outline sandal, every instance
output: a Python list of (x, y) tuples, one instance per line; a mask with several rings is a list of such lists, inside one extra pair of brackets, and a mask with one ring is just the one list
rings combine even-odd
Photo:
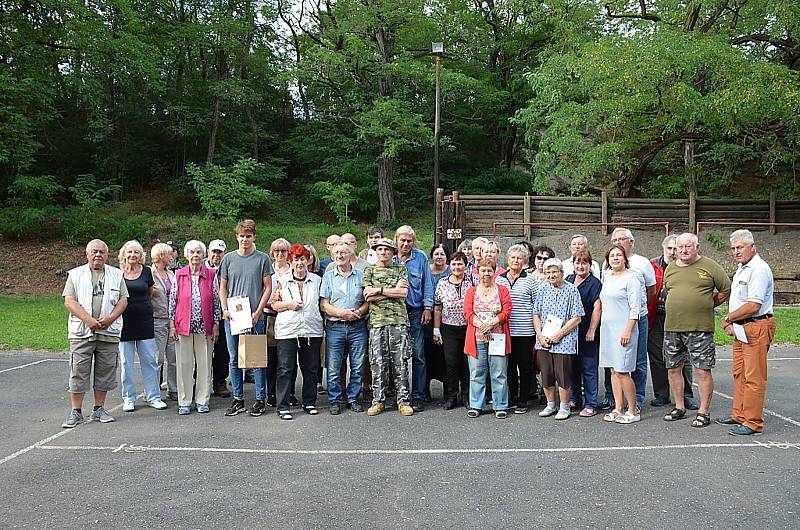
[(673, 408), (672, 411), (664, 416), (664, 421), (675, 421), (680, 420), (685, 418), (686, 414), (686, 410), (684, 409)]
[(709, 414), (697, 413), (696, 418), (692, 421), (691, 425), (692, 427), (701, 428), (708, 426), (711, 422)]
[(616, 410), (612, 410), (611, 412), (606, 414), (603, 418), (604, 421), (609, 422), (616, 422), (617, 418), (622, 417), (622, 413)]
[(481, 412), (476, 409), (469, 409), (467, 412), (467, 414), (469, 418), (478, 418)]
[(579, 416), (584, 417), (592, 417), (596, 415), (597, 413), (595, 409), (594, 408), (586, 407), (579, 414)]

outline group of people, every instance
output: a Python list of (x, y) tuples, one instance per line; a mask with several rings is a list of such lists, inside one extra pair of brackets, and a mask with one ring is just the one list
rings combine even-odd
[[(738, 267), (732, 283), (721, 266), (699, 252), (699, 242), (695, 234), (668, 235), (662, 242), (663, 254), (652, 261), (634, 252), (634, 235), (626, 228), (616, 228), (599, 264), (593, 257), (583, 234), (571, 237), (568, 257), (561, 261), (551, 247), (521, 241), (506, 248), (503, 268), (499, 243), (481, 237), (462, 242), (452, 256), (445, 245), (435, 245), (428, 256), (419, 249), (413, 227), (400, 226), (392, 240), (377, 226), (367, 230), (368, 247), (359, 253), (355, 234), (331, 235), (326, 242), (328, 257), (319, 261), (314, 247), (276, 239), (266, 253), (256, 249), (256, 223), (246, 219), (236, 225), (237, 250), (226, 253), (225, 241), (188, 241), (183, 248), (187, 266), (177, 268), (177, 245), (157, 243), (150, 251), (151, 265), (146, 267), (142, 245), (131, 240), (119, 250), (119, 268), (108, 265), (108, 246), (99, 239), (86, 245), (87, 264), (70, 270), (64, 291), (71, 354), (69, 388), (72, 410), (63, 427), (71, 428), (83, 421), (83, 394), (93, 387), (95, 403), (91, 418), (104, 423), (115, 420), (104, 408), (107, 392), (117, 386), (116, 368), (121, 363), (123, 411), (134, 412), (138, 396), (133, 363), (138, 354), (145, 403), (155, 409), (167, 409), (160, 391), (176, 401), (179, 415), (209, 412), (210, 394), (233, 398), (224, 415), (261, 415), (273, 407), (282, 420), (293, 420), (293, 405), (315, 416), (325, 367), (329, 413), (338, 416), (344, 407), (356, 412), (378, 415), (395, 404), (403, 417), (422, 412), (431, 400), (431, 380), (442, 380), (445, 410), (464, 407), (469, 418), (478, 418), (489, 404), (496, 419), (528, 412), (531, 400), (544, 406), (538, 415), (564, 421), (576, 410), (582, 418), (604, 413), (603, 420), (626, 425), (640, 421), (649, 364), (654, 395), (651, 406), (671, 406), (664, 421), (679, 421), (695, 410), (692, 427), (709, 426), (713, 388), (715, 308), (728, 300), (729, 312), (721, 318), (724, 330), (735, 338), (733, 351), (734, 401), (730, 416), (716, 419), (737, 436), (761, 433), (767, 371), (766, 356), (775, 331), (772, 272), (757, 253), (751, 231), (737, 230), (730, 235), (731, 250)], [(267, 334), (267, 366), (247, 373), (239, 367), (238, 340), (242, 333)], [(249, 302), (247, 329), (232, 325), (230, 301), (240, 304)], [(255, 400), (246, 407), (243, 382), (250, 376), (255, 385)], [(294, 396), (299, 366), (302, 381), (300, 401)], [(697, 378), (699, 403), (693, 398), (693, 367)], [(599, 400), (600, 374), (604, 372), (604, 399)]]

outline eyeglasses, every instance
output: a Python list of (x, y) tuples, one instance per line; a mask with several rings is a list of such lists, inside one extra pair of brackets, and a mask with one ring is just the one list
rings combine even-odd
[(534, 257), (536, 258), (534, 259), (539, 260), (545, 260), (549, 258), (549, 256), (540, 256), (538, 255)]
[(610, 241), (613, 243), (616, 243), (628, 240), (630, 240), (630, 238), (628, 237), (620, 237), (618, 238), (614, 238)]

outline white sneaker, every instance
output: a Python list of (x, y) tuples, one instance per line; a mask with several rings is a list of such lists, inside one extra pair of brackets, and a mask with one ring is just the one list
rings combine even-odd
[(152, 401), (148, 402), (148, 406), (149, 406), (155, 409), (160, 410), (166, 409), (168, 407), (166, 403), (164, 403), (160, 398)]
[(123, 406), (122, 410), (125, 412), (131, 412), (135, 410), (134, 400), (125, 400), (123, 404)]
[(553, 419), (558, 420), (564, 420), (570, 417), (571, 413), (570, 409), (568, 408), (560, 408), (558, 412)]
[(556, 406), (552, 406), (552, 407), (548, 405), (548, 406), (537, 414), (541, 417), (547, 417), (552, 415), (555, 414), (558, 409)]

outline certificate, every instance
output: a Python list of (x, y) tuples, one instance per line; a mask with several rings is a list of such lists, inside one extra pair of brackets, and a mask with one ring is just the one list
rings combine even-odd
[(488, 354), (491, 356), (506, 356), (506, 335), (502, 333), (491, 333), (490, 337)]
[(250, 304), (249, 297), (229, 297), (227, 300), (228, 306), (228, 310), (230, 314), (230, 326), (232, 335), (238, 335), (250, 331), (252, 327), (252, 312)]
[(742, 325), (733, 323), (732, 325), (735, 337), (739, 341), (744, 343), (748, 343), (748, 342), (745, 330)]
[(541, 331), (543, 336), (548, 337), (552, 337), (562, 328), (563, 324), (563, 320), (549, 313), (546, 318), (543, 326)]

